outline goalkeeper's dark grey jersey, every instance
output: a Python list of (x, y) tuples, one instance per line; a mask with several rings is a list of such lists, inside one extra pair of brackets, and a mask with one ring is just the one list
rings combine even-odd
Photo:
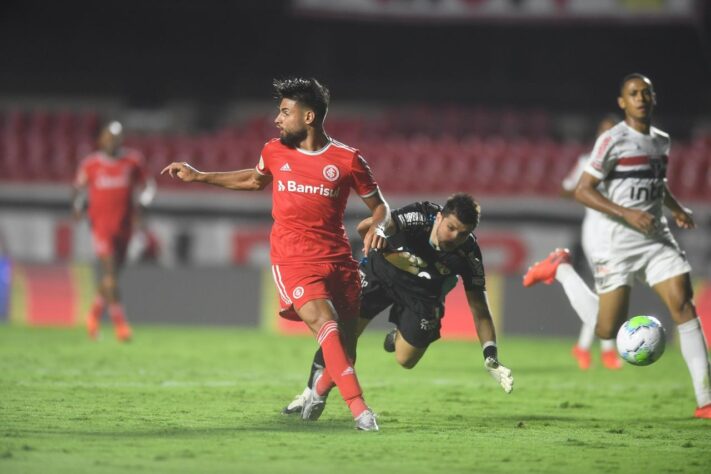
[(466, 289), (471, 290), (476, 288), (485, 289), (485, 276), (481, 252), (475, 236), (471, 234), (462, 246), (451, 252), (437, 251), (430, 242), (430, 236), (437, 213), (442, 210), (442, 206), (427, 201), (414, 203), (392, 211), (391, 215), (397, 230), (388, 240), (388, 250), (401, 250), (409, 252), (423, 259), (428, 264), (415, 275), (401, 270), (386, 262), (382, 254), (376, 256), (371, 252), (370, 257), (382, 259), (390, 269), (391, 276), (427, 291), (433, 295), (440, 295), (449, 291), (456, 275), (460, 276)]

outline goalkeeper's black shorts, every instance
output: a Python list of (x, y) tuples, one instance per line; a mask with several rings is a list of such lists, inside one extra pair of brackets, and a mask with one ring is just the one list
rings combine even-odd
[(430, 344), (440, 338), (441, 325), (440, 320), (444, 312), (444, 307), (440, 299), (439, 292), (433, 292), (421, 285), (415, 285), (411, 275), (394, 267), (380, 255), (371, 253), (370, 258), (361, 264), (359, 268), (362, 286), (360, 317), (371, 320), (390, 306), (389, 321), (396, 325), (400, 333), (409, 344), (418, 348), (426, 348)]

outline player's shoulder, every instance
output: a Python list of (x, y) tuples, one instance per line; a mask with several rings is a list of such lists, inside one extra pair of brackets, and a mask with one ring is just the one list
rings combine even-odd
[(121, 151), (121, 159), (129, 161), (136, 164), (143, 164), (145, 160), (143, 153), (140, 150), (132, 148), (123, 148)]
[(103, 155), (99, 150), (93, 151), (84, 156), (79, 162), (79, 167), (84, 168), (99, 166), (106, 160)]
[(352, 160), (356, 158), (362, 158), (362, 156), (359, 149), (355, 147), (345, 144), (335, 139), (331, 138), (331, 142), (328, 151), (331, 155), (340, 157), (346, 160)]
[(424, 215), (429, 216), (433, 216), (442, 210), (442, 206), (438, 204), (427, 201), (415, 201), (399, 208), (395, 210), (402, 213), (407, 212), (418, 212)]
[(263, 152), (266, 151), (271, 151), (280, 149), (284, 148), (288, 148), (286, 146), (282, 144), (279, 138), (273, 138), (269, 140), (263, 145)]
[(483, 266), (483, 259), (481, 250), (476, 237), (473, 232), (459, 248), (457, 253), (476, 274), (483, 275), (484, 271)]
[(617, 122), (617, 124), (601, 134), (598, 140), (606, 140), (617, 141), (622, 140), (630, 136), (630, 130), (624, 121)]
[(465, 241), (460, 248), (463, 254), (468, 255), (472, 255), (477, 258), (481, 259), (481, 250), (477, 238), (474, 233), (471, 233)]
[(671, 139), (669, 133), (668, 133), (653, 126), (651, 127), (650, 128), (650, 134), (654, 138), (655, 138), (664, 142), (670, 142)]

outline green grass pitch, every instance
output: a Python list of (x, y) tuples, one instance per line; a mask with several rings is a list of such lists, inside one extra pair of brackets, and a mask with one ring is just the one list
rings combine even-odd
[(280, 409), (303, 389), (315, 341), (305, 337), (283, 337), (245, 329), (137, 326), (135, 342), (122, 346), (108, 336), (95, 344), (86, 340), (82, 330), (38, 329), (0, 326), (0, 473), (164, 472), (315, 473), (550, 472), (708, 472), (711, 461), (711, 420), (692, 419), (694, 404), (690, 378), (677, 347), (671, 346), (659, 362), (648, 367), (625, 366), (621, 372), (608, 372), (596, 365), (587, 373), (579, 372), (569, 354), (572, 340), (505, 337), (500, 343), (501, 360), (515, 372), (515, 390), (507, 396), (484, 370), (479, 343), (438, 341), (414, 370), (401, 369), (381, 347), (382, 333), (366, 333), (360, 343), (358, 371), (368, 402), (379, 415), (380, 433), (356, 432), (346, 406), (334, 391), (322, 419), (312, 424), (278, 414)]

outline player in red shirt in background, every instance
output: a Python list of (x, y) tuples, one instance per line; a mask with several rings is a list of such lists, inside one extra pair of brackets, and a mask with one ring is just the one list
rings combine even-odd
[(127, 250), (137, 212), (134, 194), (137, 189), (141, 189), (139, 201), (142, 206), (148, 206), (155, 194), (155, 181), (147, 175), (140, 152), (122, 147), (123, 129), (119, 122), (113, 121), (101, 130), (97, 141), (98, 149), (83, 159), (77, 172), (74, 184), (73, 206), (76, 219), (81, 217), (85, 202), (83, 190), (88, 188), (88, 207), (87, 212), (91, 228), (94, 249), (99, 261), (99, 287), (86, 322), (89, 336), (95, 340), (98, 336), (101, 316), (106, 308), (114, 325), (116, 337), (123, 342), (129, 341), (132, 335), (120, 297), (118, 286), (118, 274), (125, 260)]
[(372, 223), (364, 239), (365, 251), (386, 246), (384, 230), (390, 219), (389, 207), (383, 198), (367, 164), (358, 150), (339, 143), (327, 135), (323, 127), (330, 96), (328, 89), (314, 79), (292, 78), (284, 80), (275, 80), (273, 84), (280, 102), (275, 124), (280, 131), (280, 138), (271, 140), (264, 146), (256, 169), (222, 172), (201, 172), (186, 163), (172, 163), (162, 170), (186, 182), (201, 182), (237, 190), (261, 190), (273, 182), (272, 197), (274, 222), (270, 236), (272, 271), (281, 300), (283, 317), (303, 320), (315, 335), (324, 355), (326, 370), (323, 376), (335, 383), (353, 415), (358, 430), (377, 431), (378, 427), (375, 416), (365, 403), (353, 366), (361, 290), (358, 270), (343, 223), (343, 218), (350, 188), (354, 189), (372, 212)]

